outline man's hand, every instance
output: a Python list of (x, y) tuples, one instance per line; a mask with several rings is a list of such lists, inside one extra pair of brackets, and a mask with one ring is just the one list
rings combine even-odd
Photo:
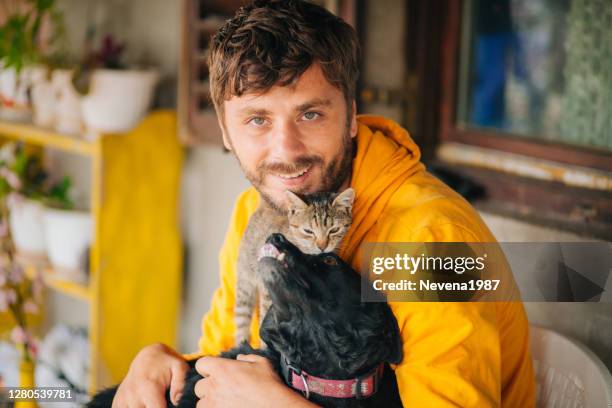
[(204, 378), (198, 381), (195, 386), (195, 394), (199, 399), (196, 408), (233, 407), (285, 407), (289, 406), (296, 407), (311, 407), (315, 406), (285, 386), (267, 359), (257, 355), (239, 355), (237, 360), (233, 360), (215, 357), (201, 357), (196, 364), (196, 369)]
[(128, 373), (118, 389), (113, 401), (112, 408), (166, 408), (167, 404), (165, 395), (168, 385), (170, 388), (170, 394), (173, 404), (177, 403), (180, 398), (185, 382), (185, 376), (189, 368), (182, 356), (168, 346), (158, 343), (143, 348), (132, 361)]

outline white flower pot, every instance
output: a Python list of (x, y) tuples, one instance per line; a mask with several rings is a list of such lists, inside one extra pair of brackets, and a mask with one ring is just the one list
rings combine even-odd
[(159, 74), (155, 71), (121, 70), (95, 70), (92, 75), (89, 94), (82, 98), (82, 110), (85, 124), (89, 133), (93, 134), (98, 132), (109, 133), (121, 133), (132, 129), (143, 117), (149, 108), (152, 101), (155, 86), (159, 78)]
[(25, 68), (20, 72), (18, 81), (18, 76), (14, 68), (5, 69), (0, 67), (0, 118), (13, 121), (26, 121), (31, 119), (32, 111), (29, 102), (27, 92), (29, 84), (28, 80), (28, 73)]
[(46, 208), (44, 213), (45, 233), (47, 254), (55, 270), (58, 274), (72, 278), (78, 275), (81, 270), (81, 263), (90, 244), (93, 232), (93, 224), (91, 214), (85, 211), (63, 210)]
[(72, 76), (73, 72), (70, 70), (55, 70), (52, 75), (52, 83), (57, 99), (55, 129), (61, 133), (76, 134), (80, 135), (83, 131), (83, 119), (81, 109), (81, 98), (72, 83)]
[(40, 202), (32, 200), (26, 199), (11, 204), (9, 221), (11, 233), (15, 246), (21, 257), (33, 262), (46, 260), (46, 251), (44, 221), (44, 207)]
[(56, 92), (51, 81), (48, 78), (48, 72), (46, 68), (37, 68), (33, 73), (31, 80), (32, 84), (31, 89), (31, 95), (33, 111), (33, 121), (36, 125), (44, 127), (51, 127), (54, 125), (56, 116), (56, 102), (57, 104)]

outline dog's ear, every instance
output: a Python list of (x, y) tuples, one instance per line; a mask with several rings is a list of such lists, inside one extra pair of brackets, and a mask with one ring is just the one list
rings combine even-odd
[(387, 308), (387, 327), (388, 343), (390, 347), (388, 355), (385, 361), (391, 364), (398, 364), (402, 361), (403, 357), (403, 343), (396, 318), (390, 308)]

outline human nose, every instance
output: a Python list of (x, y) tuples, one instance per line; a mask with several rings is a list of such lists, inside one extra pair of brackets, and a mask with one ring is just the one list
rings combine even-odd
[(300, 133), (296, 125), (290, 121), (281, 121), (273, 132), (273, 136), (271, 142), (271, 147), (275, 157), (282, 160), (289, 161), (303, 154), (305, 149)]

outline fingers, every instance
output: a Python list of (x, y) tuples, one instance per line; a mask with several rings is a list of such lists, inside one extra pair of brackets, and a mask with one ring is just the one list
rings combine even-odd
[(210, 394), (210, 390), (207, 389), (209, 386), (210, 381), (206, 381), (208, 380), (208, 378), (204, 378), (197, 381), (194, 388), (194, 392), (198, 398), (199, 400), (203, 399), (206, 394)]
[(254, 363), (263, 362), (268, 362), (268, 359), (262, 356), (254, 354), (239, 354), (236, 358), (236, 360)]
[(112, 404), (112, 408), (167, 408), (166, 389), (170, 386), (170, 395), (173, 403), (179, 399), (184, 387), (185, 375), (188, 370), (188, 365), (176, 352), (161, 344), (155, 344), (143, 348), (138, 354), (132, 363), (124, 381), (120, 384)]
[(220, 365), (224, 364), (230, 360), (218, 357), (205, 356), (197, 360), (195, 367), (197, 372), (204, 377), (209, 376), (218, 369)]
[(178, 403), (183, 393), (183, 390), (185, 386), (185, 377), (188, 370), (187, 364), (182, 361), (178, 361), (171, 366), (171, 372), (170, 393), (171, 401), (175, 407)]
[(166, 408), (167, 406), (165, 396), (160, 395), (156, 394), (152, 394), (147, 401), (143, 401), (138, 399), (131, 398), (126, 401), (115, 399), (112, 404), (112, 408)]
[(112, 408), (157, 408), (160, 406), (159, 403), (153, 400), (151, 401), (143, 401), (137, 398), (138, 395), (122, 393), (118, 393), (113, 400), (112, 404)]

